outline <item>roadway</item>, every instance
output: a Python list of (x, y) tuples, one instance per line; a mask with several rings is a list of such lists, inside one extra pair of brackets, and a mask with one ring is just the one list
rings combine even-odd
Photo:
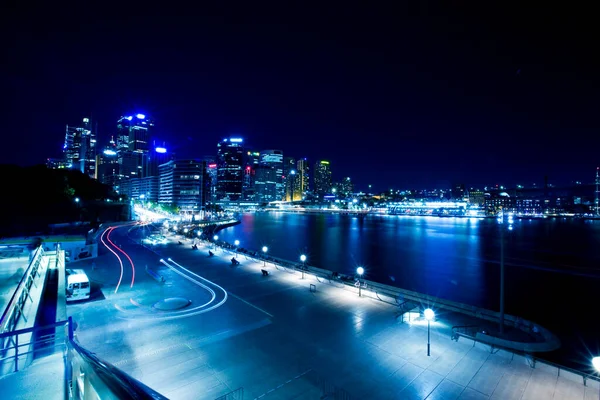
[[(427, 330), (424, 324), (400, 324), (395, 317), (396, 306), (360, 297), (355, 294), (317, 281), (312, 277), (302, 280), (298, 274), (238, 256), (241, 266), (231, 267), (230, 253), (217, 249), (215, 257), (208, 257), (208, 245), (200, 244), (200, 250), (193, 250), (189, 239), (179, 246), (176, 240), (150, 249), (138, 244), (148, 229), (136, 224), (108, 229), (102, 233), (100, 255), (93, 270), (86, 266), (97, 292), (90, 301), (69, 305), (68, 312), (78, 324), (77, 335), (82, 345), (169, 398), (212, 399), (243, 386), (245, 399), (320, 398), (320, 388), (338, 386), (353, 398), (478, 399), (584, 399), (598, 396), (598, 382), (578, 383), (576, 376), (556, 372), (542, 365), (531, 369), (525, 359), (504, 351), (490, 352), (488, 347), (451, 341), (444, 328), (450, 321), (437, 321), (432, 324), (432, 355), (426, 356)], [(181, 310), (161, 311), (152, 306), (165, 298), (182, 297), (192, 301), (191, 305)], [(166, 280), (163, 285), (145, 272), (146, 265)], [(261, 269), (270, 270), (270, 276), (262, 276)], [(316, 285), (316, 292), (309, 291), (310, 283)]]

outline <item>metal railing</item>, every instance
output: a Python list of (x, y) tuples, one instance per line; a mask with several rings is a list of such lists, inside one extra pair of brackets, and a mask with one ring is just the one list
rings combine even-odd
[(239, 388), (223, 395), (215, 399), (216, 400), (243, 400), (244, 394), (243, 386)]
[(7, 346), (5, 346), (0, 354), (0, 375), (4, 375), (12, 372), (17, 372), (25, 368), (27, 363), (28, 359), (32, 359), (35, 352), (39, 352), (48, 351), (53, 353), (58, 349), (64, 349), (67, 335), (64, 330), (56, 329), (57, 334), (50, 334), (41, 336), (36, 339), (37, 334), (46, 330), (53, 329), (67, 325), (69, 321), (61, 321), (54, 324), (47, 326), (35, 328), (29, 328), (0, 333), (0, 340), (7, 342)]
[[(8, 339), (13, 344), (4, 350), (0, 358), (0, 364), (3, 373), (17, 372), (23, 369), (24, 360), (36, 353), (47, 352), (52, 354), (62, 350), (66, 356), (65, 363), (67, 381), (66, 386), (68, 392), (65, 397), (72, 399), (97, 398), (142, 399), (167, 400), (167, 398), (127, 374), (116, 367), (100, 359), (94, 354), (80, 345), (74, 338), (73, 322), (71, 317), (66, 321), (60, 321), (47, 326), (23, 329), (0, 333), (0, 339), (4, 340)], [(39, 335), (48, 331), (55, 332), (47, 335)], [(22, 341), (21, 336), (26, 336), (30, 340)], [(27, 347), (25, 351), (20, 349)], [(65, 329), (55, 329), (62, 327)]]
[[(42, 272), (40, 267), (42, 262), (44, 251), (40, 245), (36, 250), (28, 266), (11, 297), (4, 311), (0, 320), (0, 333), (15, 330), (21, 316), (27, 323), (27, 318), (24, 314), (24, 307), (28, 298), (33, 304), (33, 300), (30, 294), (31, 287), (34, 285), (37, 287), (36, 279)], [(4, 349), (5, 345), (3, 340), (0, 344)]]
[(462, 336), (467, 337), (471, 339), (475, 339), (476, 334), (479, 330), (479, 325), (465, 325), (461, 326), (452, 326), (452, 334), (451, 339), (457, 341), (461, 335)]

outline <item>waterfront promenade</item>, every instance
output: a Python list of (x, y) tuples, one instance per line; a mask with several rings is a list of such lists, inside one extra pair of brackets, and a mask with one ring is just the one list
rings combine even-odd
[[(90, 275), (103, 280), (105, 299), (69, 306), (69, 313), (79, 323), (78, 338), (83, 345), (169, 398), (212, 399), (238, 388), (243, 388), (245, 399), (319, 399), (323, 388), (358, 399), (596, 399), (600, 389), (596, 381), (588, 380), (585, 387), (580, 376), (555, 369), (538, 362), (533, 369), (525, 358), (503, 351), (490, 351), (489, 347), (462, 340), (452, 342), (447, 330), (453, 323), (442, 318), (431, 325), (431, 357), (427, 356), (427, 326), (417, 321), (411, 325), (400, 323), (396, 317), (397, 307), (380, 301), (358, 297), (355, 293), (317, 281), (310, 276), (303, 280), (299, 274), (240, 257), (241, 266), (231, 267), (230, 253), (218, 249), (215, 257), (207, 257), (208, 245), (201, 245), (199, 250), (192, 250), (189, 241), (179, 247), (175, 242), (157, 248), (159, 256), (119, 236), (116, 230), (114, 236), (138, 265), (147, 263), (166, 279), (165, 285), (159, 285), (138, 273), (136, 287), (113, 294), (110, 279), (118, 269), (106, 258), (98, 262), (99, 268)], [(184, 283), (178, 275), (158, 262), (160, 258), (171, 259), (195, 273), (223, 287), (228, 293), (227, 301), (220, 307), (199, 315), (165, 321), (128, 320), (126, 310), (134, 304), (149, 304), (163, 297), (183, 296), (197, 302), (203, 301), (196, 288)], [(263, 276), (261, 269), (269, 270), (269, 276)]]

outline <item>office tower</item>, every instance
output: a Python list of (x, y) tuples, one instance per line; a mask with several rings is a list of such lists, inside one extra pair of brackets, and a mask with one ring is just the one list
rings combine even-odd
[(256, 168), (258, 167), (260, 160), (260, 153), (255, 151), (247, 151), (245, 156), (243, 176), (242, 194), (242, 198), (247, 201), (256, 201), (256, 193), (255, 191), (256, 187), (255, 183), (256, 173)]
[(143, 114), (137, 114), (134, 116), (123, 116), (117, 122), (117, 139), (116, 144), (119, 161), (119, 171), (120, 179), (139, 178), (144, 176), (144, 163), (150, 151), (150, 139), (155, 123)]
[(331, 193), (332, 185), (332, 177), (330, 165), (329, 161), (322, 160), (315, 163), (314, 170), (314, 193), (319, 199), (323, 199), (324, 196)]
[(144, 165), (142, 176), (145, 177), (158, 176), (159, 173), (158, 166), (166, 163), (169, 161), (174, 159), (174, 154), (169, 151), (164, 143), (159, 143), (153, 142), (151, 148), (148, 152), (143, 154)]
[(113, 186), (117, 185), (119, 178), (119, 166), (116, 148), (116, 144), (112, 138), (109, 145), (96, 155), (96, 174), (95, 178), (102, 183), (108, 185)]
[(66, 167), (70, 169), (76, 169), (93, 178), (96, 174), (96, 136), (92, 129), (91, 123), (89, 118), (83, 118), (81, 126), (71, 126), (67, 125), (63, 150)]
[[(282, 150), (264, 150), (260, 152), (260, 164), (266, 166), (272, 167), (275, 170), (273, 178), (270, 173), (269, 177), (275, 185), (274, 193), (269, 192), (268, 197), (273, 199), (271, 201), (277, 200), (278, 201), (282, 201), (285, 196), (285, 190), (283, 178), (284, 159)], [(270, 181), (268, 181), (270, 188)]]
[(243, 139), (239, 138), (228, 138), (218, 143), (217, 148), (217, 200), (238, 201), (242, 199), (242, 191), (244, 160)]
[(353, 184), (350, 177), (344, 177), (341, 182), (339, 182), (334, 185), (334, 189), (336, 190), (336, 196), (342, 198), (346, 198), (351, 196), (354, 190)]
[(193, 159), (188, 159), (184, 160), (172, 160), (159, 166), (158, 189), (158, 203), (178, 207), (180, 212), (187, 214), (196, 214), (203, 210), (206, 205), (210, 200), (210, 186), (211, 182), (209, 174), (207, 170), (207, 162)]
[(300, 197), (300, 199), (305, 199), (310, 191), (310, 174), (309, 176), (310, 169), (309, 164), (306, 158), (298, 160), (297, 165), (296, 173), (298, 176), (296, 180), (295, 190), (294, 197)]
[(284, 201), (293, 201), (294, 197), (293, 193), (294, 193), (296, 174), (296, 160), (292, 157), (284, 157), (283, 169), (284, 191)]
[(207, 173), (210, 180), (210, 188), (209, 193), (210, 193), (208, 201), (213, 205), (216, 201), (217, 179), (217, 166), (215, 158), (208, 158), (204, 160), (207, 164)]

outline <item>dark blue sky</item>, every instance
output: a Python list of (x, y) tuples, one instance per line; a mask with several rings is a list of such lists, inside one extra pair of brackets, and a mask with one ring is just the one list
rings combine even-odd
[(397, 6), (393, 8), (338, 6), (249, 8), (231, 2), (227, 10), (178, 10), (187, 17), (169, 17), (175, 10), (162, 9), (154, 16), (142, 16), (139, 10), (114, 10), (34, 8), (15, 9), (2, 17), (4, 50), (1, 79), (4, 98), (2, 133), (5, 146), (0, 162), (30, 165), (60, 154), (65, 125), (90, 115), (98, 122), (101, 144), (114, 133), (117, 117), (128, 112), (142, 112), (155, 118), (157, 136), (168, 142), (181, 158), (214, 154), (217, 140), (231, 134), (241, 135), (255, 149), (279, 148), (289, 156), (330, 159), (335, 178), (350, 175), (360, 188), (371, 183), (378, 189), (448, 185), (453, 182), (472, 184), (542, 183), (546, 174), (552, 182), (592, 180), (600, 147), (598, 130), (599, 84), (595, 37), (600, 37), (588, 10), (536, 8), (477, 8), (464, 2), (453, 2), (444, 8)]

